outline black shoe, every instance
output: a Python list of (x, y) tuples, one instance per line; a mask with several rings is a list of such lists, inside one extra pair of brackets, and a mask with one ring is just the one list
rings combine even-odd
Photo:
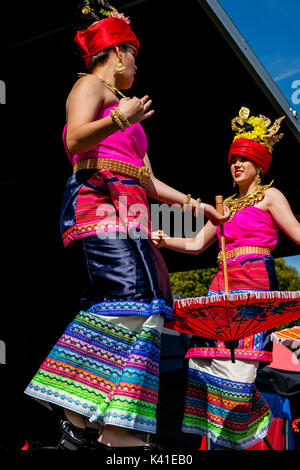
[(71, 444), (75, 444), (76, 447), (83, 448), (94, 448), (96, 442), (99, 437), (99, 431), (93, 429), (87, 428), (84, 429), (77, 426), (70, 422), (66, 416), (62, 407), (51, 403), (51, 407), (59, 419), (60, 429), (65, 437)]

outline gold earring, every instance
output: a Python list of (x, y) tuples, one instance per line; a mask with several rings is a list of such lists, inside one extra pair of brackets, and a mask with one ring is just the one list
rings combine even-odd
[(260, 185), (261, 183), (260, 171), (259, 170), (255, 177), (255, 181), (257, 185)]
[(116, 74), (120, 74), (124, 72), (125, 68), (124, 64), (123, 63), (122, 58), (123, 57), (119, 56), (119, 60), (115, 68), (115, 72)]
[(236, 187), (236, 183), (234, 179), (233, 180), (233, 187)]

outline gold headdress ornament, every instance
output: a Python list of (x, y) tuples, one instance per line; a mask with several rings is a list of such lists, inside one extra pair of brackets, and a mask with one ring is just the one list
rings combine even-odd
[[(129, 17), (125, 17), (123, 13), (119, 13), (117, 9), (109, 4), (106, 0), (98, 0), (98, 4), (103, 7), (98, 11), (103, 15), (103, 16), (116, 18), (120, 19), (124, 21), (128, 24), (130, 24), (130, 20)], [(91, 11), (91, 10), (90, 6), (86, 5), (81, 10), (83, 15), (88, 15)]]
[(88, 6), (84, 6), (82, 9), (82, 14), (87, 15), (91, 12), (91, 8)]
[(274, 121), (273, 125), (271, 125), (271, 120), (262, 115), (257, 116), (250, 116), (250, 111), (247, 107), (242, 107), (239, 112), (239, 115), (232, 120), (231, 123), (232, 130), (236, 133), (233, 142), (237, 139), (242, 138), (253, 140), (262, 144), (268, 148), (272, 152), (274, 144), (280, 140), (283, 136), (283, 133), (276, 135), (276, 134), (280, 128), (281, 123), (285, 116), (280, 117)]

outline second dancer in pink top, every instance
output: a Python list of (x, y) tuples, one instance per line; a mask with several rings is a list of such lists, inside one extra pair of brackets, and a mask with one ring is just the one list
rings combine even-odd
[[(274, 261), (271, 253), (277, 242), (277, 227), (281, 228), (295, 243), (300, 244), (300, 225), (294, 215), (284, 195), (270, 184), (263, 186), (260, 179), (268, 170), (272, 157), (272, 147), (282, 136), (277, 134), (282, 118), (275, 121), (274, 125), (270, 127), (270, 120), (262, 116), (250, 116), (250, 111), (246, 108), (242, 108), (238, 116), (231, 123), (236, 135), (229, 152), (228, 159), (234, 184), (238, 186), (238, 193), (223, 202), (232, 211), (229, 220), (224, 223), (224, 231), (229, 284), (229, 293), (278, 290)], [(272, 361), (272, 345), (269, 331), (240, 340), (235, 350), (236, 364), (230, 361), (230, 351), (223, 342), (201, 337), (193, 337), (191, 346), (186, 356), (189, 360), (188, 377), (182, 432), (202, 435), (210, 439), (214, 448), (246, 449), (266, 437), (272, 417), (268, 405), (254, 385), (257, 369), (261, 360), (265, 364)], [(154, 233), (155, 243), (163, 237), (166, 247), (184, 253), (199, 254), (218, 240), (221, 249), (220, 230), (209, 222), (194, 239), (165, 238), (163, 232)], [(207, 296), (225, 294), (225, 285), (222, 261), (223, 257), (219, 255), (220, 269), (207, 292)]]

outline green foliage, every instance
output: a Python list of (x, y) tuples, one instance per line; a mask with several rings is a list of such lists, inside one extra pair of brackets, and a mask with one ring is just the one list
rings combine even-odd
[[(279, 286), (279, 290), (292, 291), (300, 290), (300, 277), (297, 271), (294, 267), (288, 266), (284, 259), (276, 259), (275, 262), (276, 270)], [(291, 328), (291, 327), (300, 325), (300, 318), (276, 328), (277, 331), (287, 328)]]
[[(180, 272), (170, 274), (172, 289), (174, 295), (179, 295), (184, 298), (205, 296), (208, 289), (215, 275), (218, 271), (218, 268), (206, 268), (208, 269), (203, 269)], [(295, 268), (290, 266), (282, 259), (276, 259), (275, 264), (279, 285), (279, 290), (290, 291), (300, 290), (300, 276)], [(276, 330), (280, 330), (285, 328), (289, 328), (293, 326), (300, 325), (300, 319), (281, 326)]]
[(193, 297), (205, 296), (209, 286), (215, 275), (218, 272), (218, 268), (206, 268), (208, 269), (191, 270), (191, 271), (172, 273), (170, 275), (173, 293), (174, 295), (176, 294), (180, 295), (184, 298)]
[(300, 277), (297, 271), (294, 267), (288, 266), (284, 259), (276, 259), (275, 262), (276, 271), (279, 284), (279, 290), (288, 291), (293, 291), (300, 290)]

